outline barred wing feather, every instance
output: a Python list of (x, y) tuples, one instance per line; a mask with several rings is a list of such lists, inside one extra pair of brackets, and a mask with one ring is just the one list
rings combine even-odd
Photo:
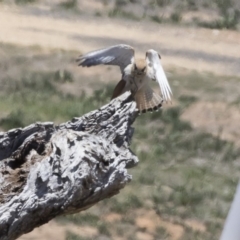
[(159, 53), (154, 50), (151, 49), (146, 52), (146, 59), (148, 66), (148, 73), (147, 73), (150, 78), (157, 81), (159, 84), (163, 99), (167, 102), (167, 101), (171, 101), (171, 98), (172, 92), (169, 84), (162, 66), (161, 63)]
[(109, 65), (115, 65), (119, 66), (123, 74), (125, 67), (134, 62), (134, 50), (131, 46), (123, 44), (119, 44), (119, 45), (112, 46), (108, 48), (101, 49), (90, 52), (84, 55), (79, 56), (77, 59), (78, 65), (81, 66), (85, 67), (89, 67), (102, 64)]

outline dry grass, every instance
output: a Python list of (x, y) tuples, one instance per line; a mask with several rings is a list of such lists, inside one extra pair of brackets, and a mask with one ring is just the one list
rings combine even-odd
[[(193, 125), (194, 119), (191, 119), (192, 123), (182, 119), (182, 115), (195, 104), (205, 101), (213, 102), (217, 99), (231, 105), (239, 99), (239, 91), (234, 89), (240, 78), (218, 77), (211, 74), (192, 72), (180, 72), (172, 69), (169, 79), (171, 83), (181, 81), (181, 85), (173, 85), (175, 104), (167, 107), (157, 113), (141, 115), (134, 124), (135, 132), (131, 147), (140, 159), (140, 164), (129, 172), (133, 175), (133, 180), (119, 195), (101, 202), (84, 213), (58, 218), (59, 224), (68, 229), (66, 223), (72, 226), (92, 227), (97, 235), (94, 239), (159, 239), (218, 239), (234, 193), (240, 171), (239, 164), (240, 149), (235, 146), (234, 142), (230, 142), (199, 129)], [(5, 130), (29, 124), (35, 121), (50, 121), (61, 122), (83, 114), (108, 102), (113, 86), (106, 84), (89, 95), (80, 90), (78, 95), (63, 90), (65, 85), (70, 85), (74, 88), (79, 87), (76, 73), (72, 71), (67, 62), (71, 62), (72, 57), (75, 53), (56, 50), (48, 54), (44, 53), (37, 47), (25, 49), (7, 45), (1, 45), (4, 50), (4, 56), (12, 56), (7, 59), (1, 57), (0, 63), (1, 69), (0, 83), (2, 87), (0, 93), (0, 127)], [(65, 239), (92, 239), (91, 237), (76, 231), (68, 230)], [(233, 89), (234, 99), (226, 100), (225, 93)], [(35, 67), (40, 60), (42, 64), (38, 71)], [(9, 70), (10, 66), (17, 66), (13, 72)], [(57, 68), (61, 65), (66, 67), (62, 69)], [(47, 66), (51, 59), (51, 67)]]

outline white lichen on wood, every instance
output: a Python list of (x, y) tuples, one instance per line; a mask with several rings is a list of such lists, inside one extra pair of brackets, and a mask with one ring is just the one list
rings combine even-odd
[(139, 159), (129, 150), (130, 141), (134, 131), (131, 125), (137, 116), (135, 103), (128, 92), (101, 108), (92, 112), (56, 127), (53, 123), (36, 123), (22, 129), (16, 129), (0, 134), (0, 240), (14, 239), (49, 221), (58, 215), (75, 213), (87, 209), (101, 200), (117, 194), (131, 179), (126, 169), (136, 165)]

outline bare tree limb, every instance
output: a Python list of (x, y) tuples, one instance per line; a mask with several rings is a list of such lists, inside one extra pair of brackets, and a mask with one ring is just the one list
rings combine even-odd
[(128, 92), (101, 108), (91, 112), (81, 117), (57, 126), (50, 122), (44, 123), (36, 123), (22, 129), (14, 129), (5, 133), (0, 133), (0, 240), (15, 239), (23, 234), (28, 232), (59, 215), (75, 213), (87, 209), (101, 200), (117, 194), (131, 179), (126, 169), (134, 166), (138, 163), (138, 159), (129, 148), (130, 141), (133, 134), (132, 124), (137, 116), (136, 105)]

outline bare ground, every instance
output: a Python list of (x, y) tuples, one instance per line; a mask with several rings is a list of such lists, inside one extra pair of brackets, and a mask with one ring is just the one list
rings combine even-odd
[(207, 71), (222, 75), (240, 75), (240, 70), (239, 66), (240, 58), (240, 33), (235, 31), (225, 30), (214, 30), (156, 24), (151, 22), (142, 22), (128, 21), (105, 18), (97, 18), (78, 16), (66, 18), (57, 17), (53, 17), (48, 9), (39, 9), (38, 14), (35, 14), (17, 7), (9, 7), (0, 5), (0, 25), (1, 29), (0, 40), (2, 42), (10, 43), (27, 46), (34, 45), (38, 45), (46, 49), (58, 48), (70, 50), (79, 50), (79, 53), (119, 43), (127, 43), (133, 45), (136, 49), (137, 54), (144, 54), (148, 48), (153, 48), (157, 50), (162, 54), (164, 67), (180, 67), (186, 69), (193, 69), (199, 71)]
[[(166, 69), (176, 69), (181, 71), (190, 70), (196, 70), (202, 72), (209, 72), (219, 75), (240, 76), (240, 33), (235, 31), (223, 30), (221, 31), (179, 26), (161, 25), (150, 22), (136, 22), (104, 18), (97, 18), (78, 16), (63, 18), (57, 16), (53, 17), (50, 10), (46, 7), (42, 6), (37, 11), (27, 11), (25, 9), (14, 6), (0, 5), (0, 42), (26, 46), (30, 46), (34, 45), (39, 46), (47, 52), (57, 48), (76, 51), (80, 53), (107, 46), (120, 43), (125, 43), (133, 45), (136, 49), (137, 54), (143, 55), (146, 50), (152, 47), (161, 53), (163, 60), (163, 64)], [(240, 120), (240, 112), (239, 107), (226, 105), (218, 102), (204, 101), (196, 103), (186, 110), (182, 116), (183, 119), (190, 121), (194, 127), (199, 128), (221, 137), (224, 139), (233, 141), (239, 146), (240, 133), (236, 125)], [(140, 211), (135, 221), (136, 226), (139, 228), (137, 239), (153, 239), (151, 232), (155, 231), (157, 225), (162, 225), (167, 231), (171, 238), (176, 240), (181, 238), (185, 229), (179, 224), (163, 220), (152, 211), (144, 212)], [(98, 230), (93, 227), (77, 227), (71, 224), (62, 226), (61, 224), (51, 221), (51, 222), (20, 238), (21, 239), (47, 239), (60, 240), (66, 238), (66, 232), (70, 231), (77, 234), (94, 239), (98, 234)], [(82, 69), (74, 68), (73, 71), (81, 71), (81, 74), (86, 76), (95, 75), (101, 75), (100, 80), (105, 83), (113, 80), (109, 78), (109, 72), (96, 67), (94, 73), (88, 69)], [(182, 224), (198, 231), (205, 231), (205, 225), (194, 220), (187, 220)], [(121, 216), (114, 214), (105, 217), (104, 221), (118, 221)], [(111, 70), (111, 75), (118, 74), (116, 70)], [(223, 114), (228, 117), (222, 118)], [(148, 231), (141, 231), (146, 228)]]

